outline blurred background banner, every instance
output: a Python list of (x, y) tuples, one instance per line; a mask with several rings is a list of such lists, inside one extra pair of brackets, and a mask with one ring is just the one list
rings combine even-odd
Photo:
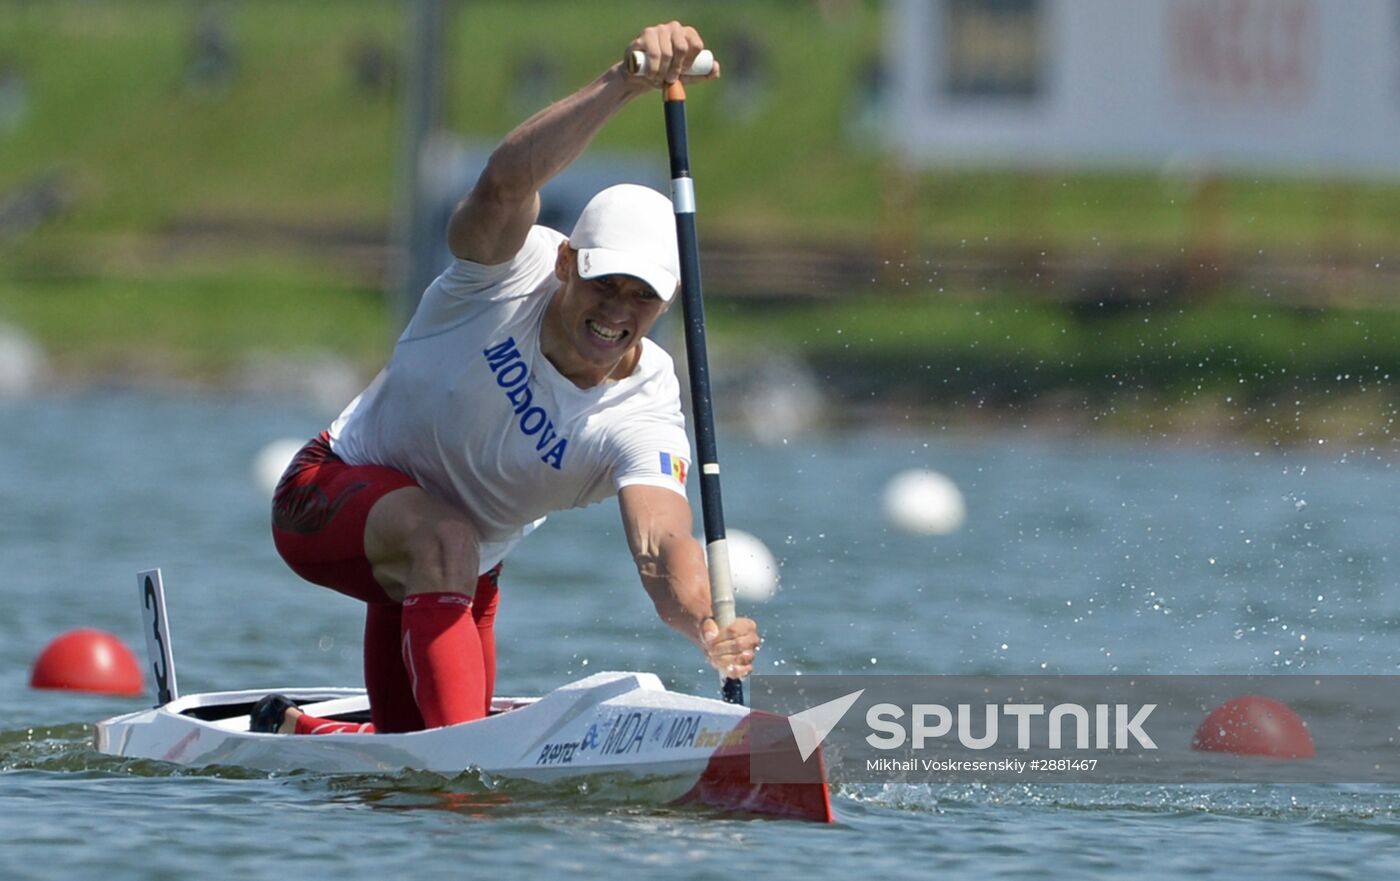
[(1281, 170), (1327, 176), (1354, 175), (1394, 177), (1400, 170), (1395, 145), (1400, 142), (1400, 6), (1387, 0), (896, 0), (888, 5), (886, 48), (894, 103), (901, 112), (885, 132), (908, 160), (929, 164), (961, 162), (1018, 166), (1130, 167), (1193, 171)]

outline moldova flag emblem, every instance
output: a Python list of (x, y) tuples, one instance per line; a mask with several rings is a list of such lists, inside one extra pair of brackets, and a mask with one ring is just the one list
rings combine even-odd
[(660, 455), (660, 469), (661, 473), (671, 476), (683, 486), (686, 481), (688, 462), (684, 459), (663, 451)]

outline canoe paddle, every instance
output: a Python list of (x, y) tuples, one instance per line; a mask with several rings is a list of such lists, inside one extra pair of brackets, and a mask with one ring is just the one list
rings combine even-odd
[[(695, 220), (695, 193), (690, 168), (684, 87), (679, 79), (664, 89), (664, 111), (671, 172), (671, 196), (674, 208), (680, 260), (682, 310), (700, 476), (701, 498), (713, 616), (721, 631), (736, 619), (734, 593), (722, 506), (718, 458), (707, 353), (698, 242)], [(744, 704), (742, 680), (736, 678), (724, 678), (721, 695), (729, 703)], [(714, 67), (713, 54), (704, 49), (686, 71), (686, 75), (707, 76)], [(630, 51), (624, 58), (628, 71), (634, 75), (644, 72), (647, 58), (641, 51)]]

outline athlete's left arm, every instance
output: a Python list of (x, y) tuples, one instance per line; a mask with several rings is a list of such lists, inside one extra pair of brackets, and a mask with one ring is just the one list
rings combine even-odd
[(662, 487), (633, 484), (620, 489), (619, 502), (626, 536), (643, 585), (651, 598), (661, 619), (700, 647), (710, 663), (727, 676), (742, 677), (752, 672), (754, 655), (761, 640), (754, 620), (740, 617), (721, 633), (712, 616), (707, 570), (703, 550), (692, 534), (692, 515), (686, 500), (677, 493)]

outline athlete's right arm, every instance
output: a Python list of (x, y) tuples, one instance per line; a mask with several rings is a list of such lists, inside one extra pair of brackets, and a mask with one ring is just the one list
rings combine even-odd
[(711, 615), (710, 593), (704, 551), (691, 533), (691, 511), (683, 496), (663, 487), (635, 484), (622, 487), (618, 496), (625, 532), (643, 585), (653, 602), (660, 619), (701, 647), (709, 663), (726, 676), (745, 677), (752, 672), (754, 656), (761, 641), (756, 624), (751, 618), (737, 618), (722, 632)]
[(487, 265), (503, 264), (517, 253), (539, 214), (539, 188), (578, 158), (605, 123), (631, 99), (661, 86), (678, 71), (689, 66), (704, 45), (695, 29), (672, 22), (644, 29), (631, 45), (648, 54), (652, 76), (629, 77), (619, 62), (581, 90), (547, 107), (513, 130), (495, 150), (473, 189), (458, 206), (449, 222), (448, 241), (452, 253), (459, 258)]

